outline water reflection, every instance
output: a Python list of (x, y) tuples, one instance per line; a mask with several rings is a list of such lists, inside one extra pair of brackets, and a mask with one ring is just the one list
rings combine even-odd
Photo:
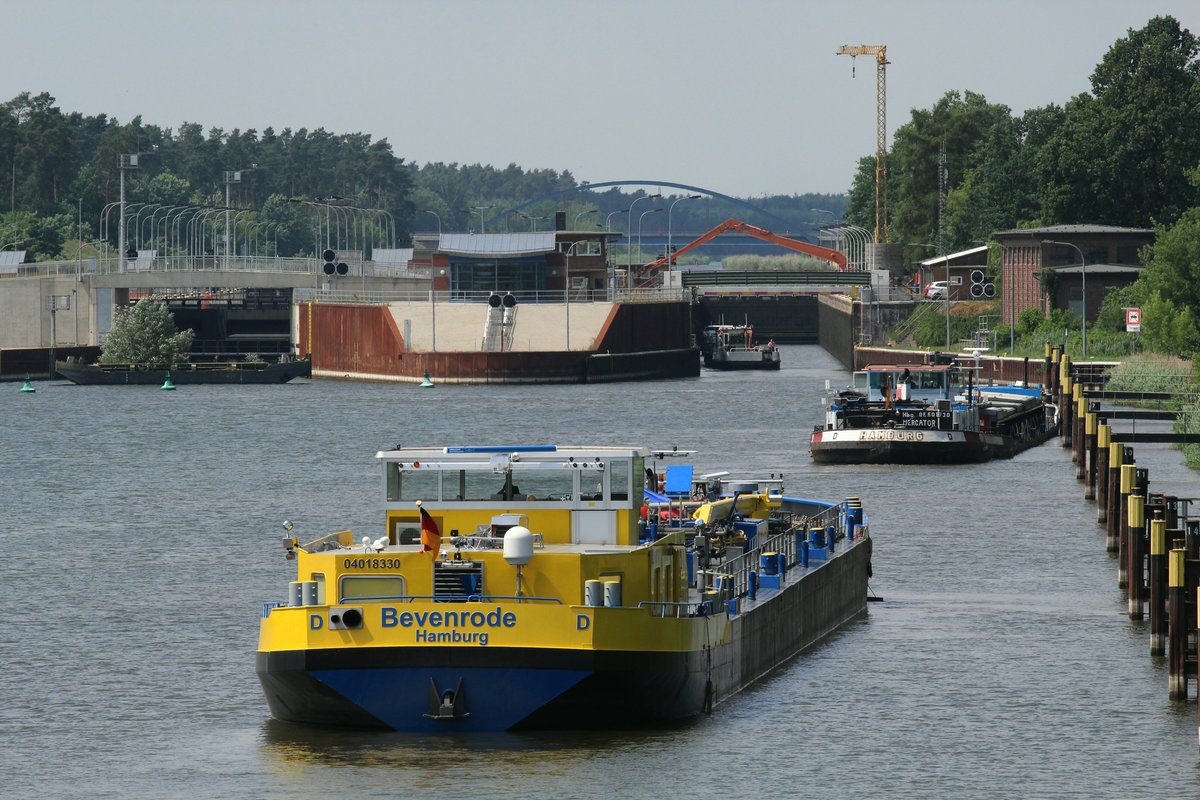
[(356, 731), (329, 729), (295, 724), (268, 718), (260, 729), (260, 750), (268, 759), (291, 765), (378, 767), (407, 770), (439, 770), (486, 756), (499, 764), (517, 764), (533, 756), (544, 766), (559, 761), (568, 762), (584, 750), (593, 756), (609, 751), (614, 753), (673, 740), (704, 723), (700, 721), (690, 721), (671, 726), (644, 730), (582, 730), (428, 735), (385, 731)]

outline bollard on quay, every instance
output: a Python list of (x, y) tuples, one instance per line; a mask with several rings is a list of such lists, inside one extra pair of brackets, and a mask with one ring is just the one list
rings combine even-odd
[(1084, 398), (1084, 385), (1076, 383), (1071, 402), (1074, 406), (1074, 424), (1072, 428), (1072, 445), (1070, 451), (1075, 462), (1075, 481), (1084, 480), (1084, 475), (1087, 468), (1087, 450), (1085, 450), (1084, 427), (1087, 420), (1087, 402)]
[[(1065, 418), (1061, 427), (1062, 448), (1072, 448), (1072, 434), (1075, 420), (1073, 396), (1074, 388), (1073, 380), (1068, 373), (1062, 380), (1062, 385), (1060, 409)], [(1064, 358), (1064, 364), (1070, 364)]]
[(1166, 527), (1165, 520), (1158, 518), (1150, 521), (1149, 588), (1150, 656), (1161, 656), (1165, 654), (1165, 636), (1166, 632), (1165, 617), (1165, 591), (1167, 582)]
[(1128, 580), (1127, 563), (1129, 549), (1128, 510), (1130, 497), (1134, 492), (1136, 473), (1136, 467), (1131, 464), (1123, 464), (1121, 468), (1119, 512), (1117, 524), (1118, 540), (1117, 554), (1118, 566), (1118, 588), (1126, 588)]
[(1092, 478), (1094, 485), (1094, 496), (1097, 506), (1097, 524), (1105, 524), (1107, 517), (1107, 482), (1109, 463), (1110, 437), (1111, 427), (1104, 421), (1100, 421), (1097, 426), (1096, 443), (1096, 463)]
[(1084, 469), (1084, 478), (1085, 484), (1084, 499), (1091, 501), (1095, 499), (1095, 487), (1097, 462), (1098, 404), (1091, 404), (1084, 416), (1084, 441), (1083, 452), (1085, 460)]
[(1168, 557), (1168, 694), (1171, 700), (1187, 699), (1187, 678), (1186, 671), (1188, 628), (1183, 618), (1185, 609), (1184, 580), (1186, 558), (1185, 551), (1181, 549), (1172, 549)]
[(1118, 548), (1118, 536), (1120, 487), (1120, 474), (1125, 452), (1124, 446), (1117, 442), (1111, 442), (1110, 447), (1108, 465), (1108, 477), (1106, 515), (1106, 551), (1114, 554)]
[(1127, 612), (1130, 620), (1143, 620), (1143, 597), (1144, 553), (1143, 540), (1145, 535), (1144, 496), (1132, 493), (1128, 498), (1127, 523)]

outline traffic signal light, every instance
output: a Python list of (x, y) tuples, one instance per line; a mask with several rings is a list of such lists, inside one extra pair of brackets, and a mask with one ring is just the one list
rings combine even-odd
[(337, 262), (337, 255), (335, 251), (327, 248), (322, 253), (323, 263), (323, 272), (327, 275), (334, 275), (335, 273), (340, 276), (348, 274), (349, 268), (345, 262)]

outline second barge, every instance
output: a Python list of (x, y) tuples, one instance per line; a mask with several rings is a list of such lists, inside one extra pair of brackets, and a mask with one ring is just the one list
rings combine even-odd
[(965, 370), (954, 364), (870, 366), (854, 374), (854, 385), (838, 394), (826, 409), (824, 422), (816, 427), (810, 437), (810, 455), (816, 463), (975, 463), (997, 458), (1009, 458), (1056, 435), (1058, 427), (1057, 409), (1038, 386), (975, 386)]

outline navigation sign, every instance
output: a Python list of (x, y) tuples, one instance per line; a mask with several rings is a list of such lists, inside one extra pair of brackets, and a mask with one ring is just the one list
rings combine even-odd
[(1126, 328), (1127, 332), (1140, 332), (1141, 324), (1141, 317), (1140, 308), (1126, 308)]

